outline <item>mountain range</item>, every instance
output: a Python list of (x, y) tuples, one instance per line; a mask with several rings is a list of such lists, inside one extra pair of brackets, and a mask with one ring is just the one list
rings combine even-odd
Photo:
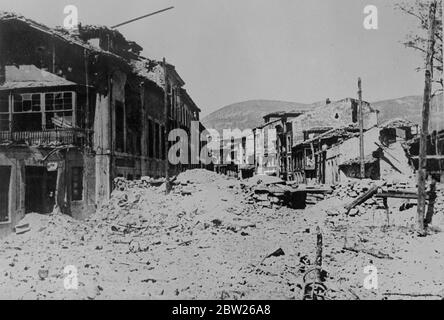
[[(270, 100), (251, 100), (232, 104), (221, 108), (208, 115), (202, 119), (202, 123), (208, 128), (219, 130), (226, 128), (238, 128), (242, 130), (248, 128), (254, 128), (264, 123), (263, 116), (272, 112), (285, 111), (305, 111), (324, 105), (325, 101), (308, 104), (293, 102)], [(379, 101), (371, 103), (371, 106), (379, 111), (378, 120), (381, 123), (388, 120), (396, 118), (401, 118), (406, 119), (418, 124), (421, 124), (421, 113), (423, 100), (422, 96), (408, 96), (400, 98)], [(430, 124), (430, 130), (438, 129), (439, 130), (444, 129), (444, 117), (443, 94), (434, 97), (431, 107)]]

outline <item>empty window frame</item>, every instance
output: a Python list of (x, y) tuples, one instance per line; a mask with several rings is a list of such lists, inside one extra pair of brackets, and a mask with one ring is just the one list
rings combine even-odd
[(115, 104), (115, 117), (116, 139), (116, 151), (120, 152), (124, 152), (125, 150), (125, 115), (124, 104), (120, 101), (116, 101)]
[(72, 167), (72, 177), (71, 192), (72, 200), (75, 201), (79, 201), (83, 200), (83, 168), (81, 167)]
[(148, 157), (153, 158), (154, 156), (155, 134), (154, 136), (154, 125), (152, 120), (150, 119), (148, 119), (148, 140), (147, 138), (148, 146)]
[(167, 85), (168, 99), (167, 98), (169, 113), (170, 113), (169, 115), (172, 119), (174, 116), (174, 112), (173, 97), (174, 93), (172, 88), (170, 84)]
[(38, 131), (42, 130), (43, 120), (42, 116), (42, 112), (41, 93), (26, 93), (22, 94), (14, 94), (13, 115), (13, 131)]
[(155, 123), (155, 137), (154, 141), (155, 147), (155, 158), (159, 159), (161, 158), (160, 153), (160, 149), (159, 151), (160, 145), (160, 127), (158, 123)]
[(165, 128), (164, 126), (160, 126), (160, 137), (161, 141), (160, 142), (161, 146), (160, 150), (161, 154), (160, 158), (163, 160), (165, 160)]
[(7, 94), (2, 94), (4, 93), (0, 94), (0, 131), (9, 131), (9, 95)]
[(73, 122), (74, 100), (73, 92), (53, 92), (51, 93), (45, 93), (45, 121), (46, 129), (63, 128), (73, 128)]
[[(74, 123), (75, 101), (75, 92), (47, 92), (45, 93), (29, 93), (15, 94), (13, 97), (12, 120), (12, 131), (39, 131), (43, 129), (72, 128)], [(2, 113), (1, 119), (7, 117)]]
[(178, 113), (177, 96), (177, 90), (178, 89), (174, 88), (172, 90), (172, 104), (174, 111), (174, 112), (173, 118), (176, 120), (178, 119)]

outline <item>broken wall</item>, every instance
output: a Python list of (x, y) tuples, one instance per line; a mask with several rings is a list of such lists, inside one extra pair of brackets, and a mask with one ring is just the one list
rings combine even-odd
[(409, 159), (400, 141), (398, 141), (388, 146), (384, 146), (382, 150), (382, 154), (380, 156), (380, 164), (381, 178), (388, 180), (398, 180), (402, 181), (409, 177), (414, 177), (414, 171), (410, 164)]
[(110, 101), (109, 96), (98, 93), (97, 96), (94, 124), (94, 138), (93, 149), (95, 153), (95, 171), (96, 175), (95, 198), (98, 206), (111, 195), (111, 138), (111, 122)]
[[(361, 179), (360, 168), (360, 162), (355, 162), (345, 166), (340, 166), (340, 181), (345, 181), (350, 178)], [(365, 178), (374, 180), (378, 180), (381, 178), (380, 173), (380, 169), (378, 160), (373, 162), (369, 162), (365, 163)]]
[[(339, 165), (349, 160), (352, 160), (360, 157), (360, 141), (359, 137), (354, 137), (344, 141), (338, 145), (338, 151), (337, 149), (339, 159), (338, 160)], [(379, 138), (379, 134), (380, 130), (378, 127), (374, 127), (364, 133), (364, 156), (371, 156), (374, 152), (378, 150)], [(329, 151), (327, 151), (327, 157), (329, 157)]]
[[(359, 110), (357, 100), (348, 98), (342, 100), (330, 103), (316, 108), (311, 111), (307, 112), (292, 120), (293, 140), (293, 146), (304, 141), (304, 131), (316, 127), (326, 127), (337, 128), (349, 126), (350, 124), (358, 122), (357, 111)], [(363, 101), (363, 111), (364, 129), (368, 129), (377, 125), (377, 112), (367, 103)]]
[[(62, 213), (72, 215), (74, 218), (83, 219), (92, 214), (95, 210), (94, 187), (95, 172), (94, 159), (92, 156), (85, 156), (77, 150), (71, 149), (70, 151), (60, 150), (59, 154), (55, 153), (51, 154), (49, 150), (25, 147), (9, 147), (7, 150), (3, 149), (0, 153), (0, 167), (10, 167), (9, 191), (8, 196), (8, 221), (4, 221), (0, 222), (0, 237), (4, 236), (14, 231), (14, 228), (25, 215), (27, 207), (27, 197), (32, 197), (40, 205), (42, 212), (36, 211), (39, 213), (46, 213), (57, 208)], [(49, 175), (50, 169), (56, 179), (53, 191), (51, 188), (46, 189), (46, 181), (38, 181), (38, 186), (42, 191), (40, 196), (43, 196), (40, 200), (37, 195), (31, 194), (27, 194), (27, 168), (40, 168), (45, 176)], [(72, 185), (73, 187), (72, 173), (73, 167), (82, 168), (83, 172), (80, 183), (82, 184), (82, 198), (78, 200), (72, 200)], [(53, 194), (54, 203), (50, 203), (47, 192), (51, 190)]]
[[(9, 153), (0, 152), (0, 166), (9, 168), (9, 180), (7, 197), (8, 201), (7, 209), (8, 213), (8, 221), (0, 221), (0, 239), (14, 231), (15, 225), (23, 218), (25, 213), (24, 206), (24, 194), (25, 186), (23, 172), (24, 174), (23, 165), (23, 160), (13, 157), (13, 155)], [(1, 182), (5, 184), (5, 181)]]

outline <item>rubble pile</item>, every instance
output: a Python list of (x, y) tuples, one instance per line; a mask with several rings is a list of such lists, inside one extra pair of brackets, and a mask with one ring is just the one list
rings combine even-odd
[(283, 198), (284, 194), (287, 189), (283, 180), (277, 177), (265, 175), (256, 175), (241, 182), (240, 185), (241, 189), (245, 196), (247, 203), (253, 205), (257, 206), (261, 208), (278, 208), (283, 205), (284, 201)]
[(308, 193), (306, 197), (306, 199), (305, 203), (308, 205), (315, 205), (321, 201), (325, 200), (327, 198), (327, 194), (323, 193)]
[(338, 198), (341, 200), (347, 200), (358, 197), (362, 193), (370, 189), (374, 185), (374, 181), (369, 179), (365, 179), (361, 180), (357, 179), (350, 180), (349, 181), (333, 186), (333, 192), (330, 197)]
[(291, 182), (286, 182), (277, 177), (262, 175), (257, 175), (242, 183), (241, 186), (245, 192), (249, 204), (254, 204), (261, 208), (269, 208), (278, 209), (283, 206), (295, 209), (302, 209), (309, 205), (314, 205), (325, 199), (325, 193), (331, 193), (331, 187), (313, 186), (302, 186), (302, 187)]
[(141, 177), (141, 179), (137, 180), (128, 180), (122, 177), (118, 177), (114, 179), (113, 184), (113, 190), (124, 191), (134, 188), (146, 188), (150, 186), (158, 186), (165, 182), (164, 178), (155, 179), (150, 177), (144, 176), (145, 177)]
[[(223, 287), (232, 282), (232, 268), (236, 268), (242, 254), (237, 248), (239, 242), (253, 234), (258, 222), (254, 215), (255, 209), (243, 203), (244, 196), (238, 181), (204, 170), (197, 169), (180, 174), (174, 181), (172, 191), (166, 196), (164, 185), (155, 186), (148, 177), (134, 182), (119, 177), (115, 182), (116, 187), (109, 201), (103, 204), (91, 218), (85, 221), (76, 221), (64, 215), (32, 215), (35, 219), (29, 223), (32, 231), (19, 235), (12, 235), (2, 249), (7, 253), (4, 260), (6, 264), (1, 266), (7, 276), (0, 278), (0, 285), (15, 284), (7, 286), (15, 289), (0, 296), (6, 298), (14, 297), (41, 298), (47, 297), (93, 299), (140, 297), (151, 297), (174, 298), (178, 296), (187, 297), (208, 297), (219, 298)], [(75, 265), (81, 274), (80, 289), (75, 291), (65, 290), (63, 286), (63, 271), (66, 265)], [(28, 268), (28, 264), (38, 265), (37, 269), (27, 272), (27, 278), (13, 276)], [(236, 254), (236, 258), (228, 258), (229, 254)], [(230, 267), (221, 267), (229, 261)], [(219, 279), (219, 284), (215, 284), (214, 278)], [(40, 275), (47, 274), (44, 279)]]
[[(269, 193), (261, 193), (260, 189), (279, 191), (291, 186), (280, 183), (241, 181), (197, 168), (183, 173), (173, 180), (171, 193), (166, 194), (163, 182), (146, 177), (137, 182), (118, 178), (110, 200), (103, 204), (91, 218), (85, 221), (76, 221), (65, 215), (27, 215), (23, 224), (29, 224), (30, 232), (10, 235), (0, 246), (0, 285), (9, 289), (0, 293), (0, 298), (39, 299), (218, 299), (300, 299), (304, 292), (304, 274), (314, 265), (316, 248), (316, 231), (319, 226), (323, 235), (323, 266), (328, 299), (382, 299), (398, 293), (431, 294), (436, 298), (442, 288), (441, 274), (444, 267), (441, 250), (444, 233), (437, 233), (420, 239), (413, 237), (411, 232), (395, 222), (388, 228), (379, 228), (363, 214), (347, 220), (343, 215), (326, 217), (325, 210), (344, 200), (345, 205), (370, 188), (370, 183), (354, 181), (335, 188), (334, 193), (308, 210), (296, 210), (273, 203), (271, 207), (261, 205), (273, 196)], [(362, 288), (363, 267), (376, 264), (382, 280), (378, 292)], [(76, 266), (78, 274), (78, 290), (68, 290), (64, 288), (67, 266)], [(437, 189), (436, 209), (444, 207), (443, 190)], [(359, 205), (370, 208), (377, 206), (369, 202)]]
[(267, 187), (262, 186), (258, 186), (252, 189), (252, 191), (250, 194), (250, 199), (249, 203), (254, 204), (262, 208), (278, 208), (285, 204), (285, 194), (287, 190), (284, 186), (278, 185)]
[[(360, 179), (349, 179), (349, 180), (338, 185), (332, 186), (334, 190), (332, 194), (326, 196), (327, 201), (323, 203), (320, 203), (320, 208), (324, 207), (327, 209), (327, 213), (332, 216), (344, 213), (350, 216), (355, 216), (364, 214), (385, 208), (382, 198), (376, 197), (376, 193), (372, 195), (361, 203), (354, 205), (353, 202), (370, 190), (377, 187), (377, 193), (385, 192), (396, 193), (416, 193), (417, 191), (416, 185), (414, 184), (413, 180), (395, 181), (388, 182), (380, 180)], [(408, 208), (416, 204), (416, 200), (412, 199), (408, 200), (403, 200), (400, 209)], [(331, 206), (332, 202), (336, 205)]]
[[(114, 190), (110, 200), (104, 204), (90, 222), (97, 223), (98, 228), (110, 226), (107, 230), (112, 233), (135, 234), (139, 236), (152, 235), (170, 230), (168, 236), (174, 237), (176, 232), (181, 238), (192, 234), (194, 230), (205, 229), (211, 226), (223, 226), (233, 231), (237, 231), (249, 223), (241, 223), (239, 216), (244, 210), (239, 201), (233, 201), (234, 196), (241, 194), (238, 182), (209, 171), (196, 169), (182, 173), (172, 182), (173, 188), (169, 195), (165, 195), (164, 187), (156, 187), (146, 179), (139, 181), (128, 181), (119, 177), (115, 185), (125, 186)], [(213, 185), (216, 190), (211, 190), (207, 185)]]

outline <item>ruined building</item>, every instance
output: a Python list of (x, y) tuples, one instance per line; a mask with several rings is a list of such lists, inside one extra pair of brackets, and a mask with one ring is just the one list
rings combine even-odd
[[(333, 102), (328, 100), (325, 104), (318, 107), (292, 120), (292, 166), (293, 176), (295, 181), (304, 183), (311, 182), (326, 183), (326, 177), (330, 175), (326, 171), (326, 150), (340, 141), (352, 136), (358, 131), (359, 101), (352, 98), (346, 98), (341, 100)], [(363, 121), (363, 126), (364, 130), (374, 127), (378, 124), (378, 111), (371, 107), (368, 102), (363, 101), (362, 105)], [(335, 177), (333, 180), (338, 181)]]
[[(24, 17), (9, 13), (0, 13), (0, 235), (10, 232), (20, 219), (28, 212), (48, 213), (55, 208), (76, 218), (84, 218), (96, 210), (97, 206), (111, 194), (113, 178), (121, 176), (131, 179), (146, 176), (160, 177), (165, 171), (165, 143), (164, 88), (167, 88), (169, 128), (182, 128), (189, 132), (192, 121), (199, 121), (199, 109), (183, 87), (185, 83), (173, 66), (139, 56), (142, 48), (134, 42), (128, 41), (117, 31), (103, 27), (79, 25), (78, 29), (69, 32), (63, 29), (52, 29)], [(169, 167), (172, 174), (187, 167), (180, 165)]]

